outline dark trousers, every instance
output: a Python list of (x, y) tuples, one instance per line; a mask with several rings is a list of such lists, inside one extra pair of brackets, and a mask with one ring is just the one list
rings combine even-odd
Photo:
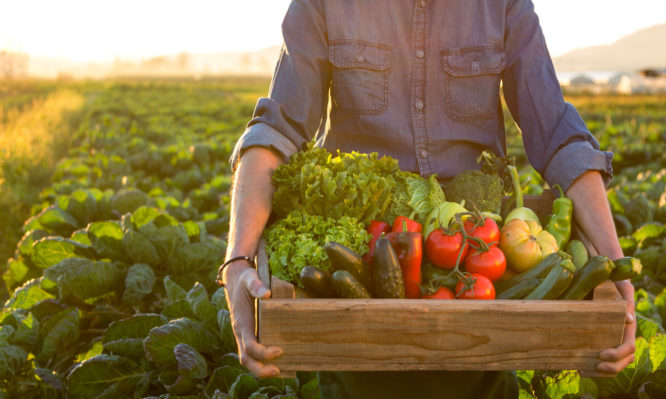
[(400, 371), (396, 372), (319, 372), (321, 399), (366, 399), (373, 398), (392, 399), (441, 399), (445, 398), (460, 399), (468, 398), (473, 399), (487, 399), (518, 398), (519, 391), (515, 372), (503, 371), (486, 372), (472, 371)]

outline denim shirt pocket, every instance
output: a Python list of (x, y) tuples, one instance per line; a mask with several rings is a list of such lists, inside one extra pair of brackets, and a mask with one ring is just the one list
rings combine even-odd
[(499, 92), (501, 74), (506, 64), (503, 48), (493, 46), (448, 49), (441, 51), (441, 55), (447, 111), (449, 117), (456, 121), (484, 120), (495, 118), (498, 112)]
[(343, 111), (358, 114), (380, 114), (388, 105), (388, 72), (391, 61), (391, 50), (389, 46), (375, 43), (357, 40), (332, 40), (329, 45), (329, 60), (333, 67), (331, 95), (333, 102), (333, 106)]

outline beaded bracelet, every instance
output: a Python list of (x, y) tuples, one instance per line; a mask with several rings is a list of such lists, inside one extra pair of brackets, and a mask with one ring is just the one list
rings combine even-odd
[(223, 287), (226, 285), (223, 281), (223, 273), (224, 269), (232, 263), (239, 260), (245, 260), (249, 262), (255, 268), (255, 262), (253, 258), (248, 256), (237, 256), (229, 259), (224, 262), (219, 268), (217, 274), (216, 281), (219, 286)]

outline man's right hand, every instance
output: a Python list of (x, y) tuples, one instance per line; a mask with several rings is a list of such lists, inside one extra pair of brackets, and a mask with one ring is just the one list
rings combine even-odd
[(259, 343), (255, 334), (255, 312), (254, 308), (255, 298), (264, 299), (271, 297), (271, 291), (259, 279), (257, 271), (244, 261), (238, 261), (228, 266), (224, 273), (225, 285), (233, 329), (239, 351), (240, 362), (253, 374), (258, 377), (276, 377), (281, 371), (274, 365), (265, 365), (265, 361), (273, 360), (283, 354), (283, 350), (278, 347), (267, 347)]

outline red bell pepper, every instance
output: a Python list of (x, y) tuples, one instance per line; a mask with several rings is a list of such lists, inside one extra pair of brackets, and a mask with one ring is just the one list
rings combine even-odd
[(374, 255), (375, 247), (377, 241), (382, 233), (389, 233), (391, 226), (384, 222), (380, 221), (372, 220), (366, 230), (371, 236), (371, 239), (369, 243), (369, 251), (363, 257), (368, 264), (372, 265), (372, 260)]
[(386, 237), (390, 242), (398, 258), (403, 274), (405, 285), (405, 294), (406, 298), (420, 298), (420, 288), (422, 280), (421, 266), (423, 254), (422, 239), (420, 232), (415, 232), (403, 231), (401, 232), (393, 232), (386, 235)]
[(397, 216), (394, 221), (391, 232), (402, 232), (404, 231), (422, 233), (422, 225), (419, 223), (407, 217), (403, 216)]

